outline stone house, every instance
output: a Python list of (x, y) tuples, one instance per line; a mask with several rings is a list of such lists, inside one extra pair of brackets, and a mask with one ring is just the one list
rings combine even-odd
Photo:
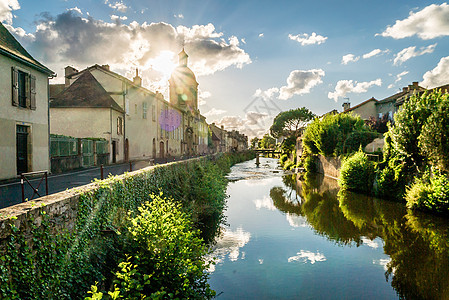
[[(53, 122), (50, 132), (77, 137), (98, 137), (105, 138), (109, 141), (110, 161), (115, 162), (181, 155), (181, 146), (183, 138), (183, 131), (173, 124), (182, 124), (182, 111), (165, 101), (162, 94), (152, 92), (141, 86), (142, 79), (136, 74), (132, 81), (110, 70), (108, 65), (95, 65), (80, 71), (70, 67), (65, 68), (65, 89), (57, 95), (52, 96), (53, 100), (51, 106), (51, 118)], [(88, 90), (94, 87), (102, 91), (102, 107), (107, 106), (110, 115), (97, 116), (98, 107), (92, 106), (83, 108), (84, 102), (97, 103), (98, 96), (89, 95)], [(75, 104), (68, 111), (62, 102), (70, 101)], [(87, 91), (78, 91), (72, 95), (68, 91), (82, 88)], [(80, 78), (88, 83), (83, 84), (76, 84)], [(82, 127), (91, 127), (88, 132)], [(77, 97), (84, 93), (85, 97)]]
[(0, 130), (2, 137), (0, 144), (0, 150), (4, 159), (0, 159), (0, 180), (16, 177), (20, 173), (35, 171), (49, 170), (49, 118), (48, 103), (49, 79), (55, 76), (54, 72), (50, 70), (32, 57), (0, 22), (0, 89), (2, 93), (0, 99)]

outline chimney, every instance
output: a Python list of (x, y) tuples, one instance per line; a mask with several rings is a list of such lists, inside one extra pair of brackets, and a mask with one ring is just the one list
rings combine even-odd
[(78, 70), (70, 66), (66, 66), (64, 70), (65, 70), (65, 87), (68, 87), (70, 85), (70, 81), (68, 77), (73, 74), (78, 73)]
[(342, 104), (343, 110), (344, 111), (348, 111), (346, 110), (350, 109), (350, 102), (347, 101)]
[(133, 83), (138, 86), (141, 86), (142, 84), (142, 79), (138, 74), (138, 70), (136, 67), (136, 75), (133, 79)]
[(107, 70), (110, 71), (110, 66), (107, 64), (101, 66), (102, 68)]
[(418, 82), (412, 82), (412, 84), (414, 87), (418, 87)]
[(404, 87), (402, 88), (403, 92), (407, 92), (408, 91), (408, 87)]
[(164, 100), (164, 98), (163, 94), (158, 91), (157, 90), (155, 96), (157, 99)]
[(221, 124), (221, 129), (224, 130), (224, 126), (222, 125)]

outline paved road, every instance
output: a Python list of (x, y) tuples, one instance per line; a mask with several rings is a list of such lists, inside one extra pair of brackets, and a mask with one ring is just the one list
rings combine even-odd
[[(49, 194), (51, 194), (65, 190), (68, 188), (76, 187), (90, 183), (94, 178), (101, 178), (101, 172), (99, 167), (92, 168), (54, 175), (49, 175), (48, 178)], [(22, 193), (20, 181), (4, 184), (0, 184), (0, 208), (2, 208), (17, 204), (22, 202)], [(122, 174), (125, 172), (129, 171), (130, 167), (129, 163), (121, 164), (106, 166), (104, 168), (104, 175), (106, 178), (109, 174), (116, 175)], [(150, 166), (148, 161), (132, 162), (132, 169), (135, 170)], [(25, 183), (25, 198), (31, 199), (33, 192), (30, 186)], [(41, 196), (45, 195), (45, 182), (42, 182), (38, 189)], [(36, 187), (40, 183), (40, 178), (29, 180), (32, 185)], [(33, 200), (40, 196), (35, 195)]]
[[(101, 178), (101, 174), (100, 167), (96, 167), (82, 170), (68, 172), (63, 174), (49, 175), (48, 180), (49, 194), (56, 193), (68, 189), (90, 183), (96, 178)], [(3, 184), (0, 183), (0, 209), (17, 204), (22, 202), (22, 193), (20, 179), (14, 182)], [(104, 167), (104, 177), (106, 178), (108, 174), (117, 175), (122, 174), (130, 170), (130, 166), (128, 162), (123, 164), (110, 165)], [(132, 162), (132, 170), (134, 171), (151, 165), (148, 161), (138, 161), (136, 162)], [(192, 157), (176, 157), (178, 158), (160, 159), (155, 159), (154, 164), (162, 164), (173, 161), (187, 159)], [(25, 183), (25, 198), (30, 200), (33, 195), (33, 190), (29, 185)], [(45, 182), (42, 182), (38, 189), (40, 195), (45, 196)], [(37, 178), (28, 181), (35, 187), (39, 184), (41, 178)], [(36, 200), (39, 196), (36, 195), (32, 200)]]

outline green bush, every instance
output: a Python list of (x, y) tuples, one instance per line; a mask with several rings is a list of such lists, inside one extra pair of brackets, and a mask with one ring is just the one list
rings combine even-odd
[(282, 154), (280, 157), (279, 162), (280, 160), (280, 165), (283, 166), (288, 159), (288, 155), (286, 154)]
[(368, 194), (372, 193), (373, 189), (374, 176), (375, 172), (375, 166), (373, 162), (369, 160), (366, 154), (360, 150), (351, 156), (344, 160), (341, 168), (339, 180), (339, 184), (343, 189), (355, 191)]
[(304, 168), (306, 171), (307, 172), (315, 172), (317, 171), (316, 162), (317, 157), (313, 155), (309, 155), (305, 157), (303, 161)]
[(152, 195), (151, 200), (145, 203), (138, 209), (139, 213), (131, 219), (127, 231), (129, 248), (127, 258), (119, 264), (120, 270), (116, 272), (116, 278), (114, 282), (120, 291), (120, 295), (126, 299), (140, 299), (144, 296), (150, 296), (155, 293), (169, 293), (169, 297), (185, 299), (208, 299), (215, 295), (207, 283), (208, 276), (205, 271), (208, 266), (205, 262), (203, 257), (207, 252), (207, 248), (200, 237), (198, 231), (194, 229), (189, 215), (185, 213), (180, 205), (169, 199), (163, 197), (162, 193), (157, 196)]
[(285, 169), (283, 170), (290, 170), (296, 167), (293, 161), (289, 160), (287, 160), (286, 163), (285, 163), (283, 168)]
[(429, 179), (425, 178), (417, 179), (411, 187), (407, 189), (405, 197), (408, 208), (426, 210), (446, 215), (449, 215), (449, 179), (448, 175), (442, 174), (433, 176)]
[(338, 156), (356, 151), (359, 147), (363, 148), (377, 136), (377, 133), (369, 129), (364, 122), (359, 116), (355, 116), (351, 114), (333, 114), (325, 116), (324, 118), (315, 118), (313, 122), (306, 127), (302, 141), (306, 152), (316, 155), (320, 154), (326, 157), (333, 157)]

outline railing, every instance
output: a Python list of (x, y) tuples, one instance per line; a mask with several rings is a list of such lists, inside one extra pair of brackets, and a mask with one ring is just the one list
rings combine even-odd
[[(39, 188), (43, 181), (45, 180), (46, 195), (48, 195), (48, 171), (37, 171), (35, 172), (23, 173), (19, 176), (21, 176), (21, 182), (22, 198), (22, 202), (25, 202), (25, 182), (32, 188), (33, 192), (33, 194), (29, 200), (28, 198), (29, 201), (33, 199), (35, 195), (39, 195), (37, 196), (41, 197), (43, 196), (39, 193)], [(27, 176), (31, 176), (33, 177), (38, 175), (42, 175), (39, 182), (37, 186), (35, 188), (32, 184), (28, 179)]]

